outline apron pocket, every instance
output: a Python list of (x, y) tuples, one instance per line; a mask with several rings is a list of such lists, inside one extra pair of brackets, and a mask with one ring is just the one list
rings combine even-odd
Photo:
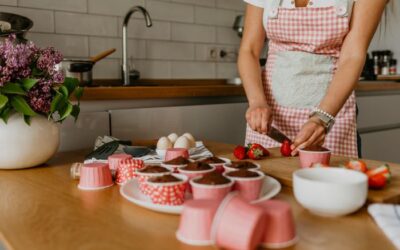
[(282, 106), (296, 108), (311, 108), (317, 106), (323, 98), (332, 79), (334, 64), (332, 57), (328, 56), (296, 51), (283, 51), (275, 54), (275, 59), (272, 71), (271, 84), (272, 93), (277, 103)]

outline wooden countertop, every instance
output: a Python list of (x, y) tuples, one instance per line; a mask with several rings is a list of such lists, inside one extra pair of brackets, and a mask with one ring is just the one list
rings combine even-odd
[[(6, 241), (5, 246), (10, 245), (14, 250), (24, 249), (39, 250), (54, 249), (158, 249), (169, 250), (214, 249), (210, 247), (192, 247), (176, 241), (175, 234), (179, 221), (179, 216), (154, 212), (137, 206), (124, 199), (119, 193), (119, 188), (115, 186), (101, 191), (80, 191), (77, 187), (77, 182), (69, 179), (69, 167), (72, 162), (82, 161), (85, 152), (80, 151), (59, 154), (51, 160), (47, 166), (24, 170), (10, 171), (0, 171), (0, 240)], [(352, 215), (338, 218), (325, 218), (314, 216), (301, 207), (295, 200), (290, 188), (285, 186), (277, 198), (287, 201), (292, 205), (300, 241), (290, 249), (303, 250), (317, 250), (321, 249), (330, 250), (356, 250), (395, 249), (369, 216), (364, 208)], [(234, 145), (215, 143), (206, 143), (207, 147), (217, 155), (231, 157)], [(264, 171), (268, 172), (268, 165), (272, 162), (267, 159), (261, 162)], [(278, 150), (272, 150), (272, 156), (278, 155)], [(400, 165), (393, 165), (395, 169), (400, 169)]]
[[(82, 98), (83, 101), (104, 100), (122, 100), (145, 99), (157, 99), (180, 98), (203, 97), (227, 97), (242, 96), (246, 95), (242, 86), (227, 84), (224, 79), (206, 79), (200, 80), (190, 79), (172, 80), (158, 79), (148, 80), (140, 80), (140, 84), (150, 84), (157, 83), (157, 86), (136, 86), (128, 87), (114, 86), (118, 82), (111, 80), (99, 80), (94, 82), (103, 85), (112, 85), (110, 86), (87, 87)], [(360, 82), (356, 89), (357, 92), (392, 91), (400, 90), (400, 85), (398, 82), (390, 81), (373, 81), (371, 82)]]

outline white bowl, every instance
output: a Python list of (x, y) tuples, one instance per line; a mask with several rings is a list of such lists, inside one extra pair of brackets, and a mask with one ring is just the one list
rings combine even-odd
[(295, 198), (300, 204), (311, 212), (320, 216), (331, 217), (342, 216), (356, 211), (361, 208), (366, 201), (368, 190), (367, 176), (365, 174), (351, 170), (336, 168), (310, 168), (298, 170), (293, 173), (293, 185)]

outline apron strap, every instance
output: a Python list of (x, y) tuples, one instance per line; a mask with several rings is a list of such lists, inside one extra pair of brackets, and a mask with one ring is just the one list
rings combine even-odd
[(282, 0), (271, 0), (269, 5), (269, 9), (268, 16), (269, 18), (274, 19), (278, 18), (278, 8), (280, 7), (281, 3)]
[(348, 17), (351, 12), (352, 8), (353, 0), (336, 0), (335, 6), (336, 8), (336, 12), (339, 17)]

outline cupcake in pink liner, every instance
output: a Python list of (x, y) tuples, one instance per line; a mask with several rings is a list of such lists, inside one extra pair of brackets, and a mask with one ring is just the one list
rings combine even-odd
[(85, 164), (81, 167), (80, 174), (80, 180), (78, 186), (79, 189), (86, 190), (96, 190), (106, 188), (112, 186), (113, 184), (112, 176), (108, 164), (98, 163), (92, 163), (90, 164)]
[(108, 157), (108, 163), (110, 168), (113, 173), (114, 170), (114, 173), (117, 169), (121, 161), (128, 159), (132, 159), (133, 157), (131, 155), (125, 154), (113, 154)]
[(190, 184), (192, 189), (193, 199), (208, 199), (220, 201), (224, 199), (227, 194), (232, 190), (234, 183), (231, 179), (225, 177), (218, 172), (214, 171), (215, 172), (208, 173), (203, 176), (196, 177), (190, 180)]
[(126, 159), (121, 161), (120, 161), (119, 165), (116, 171), (116, 179), (115, 177), (116, 184), (121, 185), (125, 184), (128, 181), (138, 176), (136, 171), (141, 169), (145, 166), (143, 160), (137, 159)]
[(187, 149), (183, 148), (171, 148), (166, 150), (165, 157), (164, 161), (169, 161), (173, 159), (175, 159), (179, 157), (182, 157), (186, 159), (189, 159), (189, 153)]
[(165, 161), (160, 165), (168, 169), (175, 173), (176, 173), (178, 172), (178, 168), (186, 167), (191, 161), (188, 159), (182, 156), (178, 156), (177, 158), (174, 158), (170, 160), (166, 161)]
[(221, 173), (225, 172), (224, 164), (230, 164), (231, 162), (229, 159), (220, 157), (216, 157), (212, 156), (214, 157), (210, 157), (200, 160), (200, 161), (208, 164), (211, 166), (215, 167), (217, 172)]
[(215, 200), (189, 200), (184, 203), (184, 207), (180, 219), (179, 227), (176, 233), (177, 239), (182, 242), (189, 245), (202, 246), (212, 245), (213, 243), (211, 240), (211, 229), (213, 220), (216, 212), (219, 206), (220, 202)]
[(286, 202), (278, 200), (268, 200), (256, 204), (264, 209), (265, 230), (262, 242), (262, 247), (273, 248), (284, 248), (289, 247), (293, 245), (297, 242), (298, 238), (296, 235), (296, 228), (291, 209), (290, 204)]
[(317, 146), (312, 146), (314, 147), (310, 147), (303, 149), (299, 150), (299, 156), (300, 164), (301, 168), (308, 168), (312, 167), (312, 165), (316, 164), (329, 165), (330, 162), (331, 152), (329, 149), (323, 147)]
[(213, 222), (211, 234), (211, 237), (215, 244), (218, 248), (236, 250), (253, 250), (259, 245), (263, 237), (265, 224), (264, 217), (264, 210), (260, 207), (249, 203), (238, 195), (237, 192), (233, 192), (226, 197), (221, 203), (218, 209)]
[(139, 185), (139, 189), (143, 194), (148, 195), (150, 191), (146, 182), (149, 178), (162, 176), (165, 175), (171, 174), (171, 171), (164, 167), (157, 165), (148, 165), (141, 169), (136, 171), (136, 172), (138, 179)]
[[(178, 168), (178, 172), (181, 174), (186, 175), (189, 179), (189, 180), (203, 175), (214, 171), (215, 169), (215, 167), (213, 167), (208, 164), (200, 162), (190, 162), (186, 167)], [(192, 192), (190, 184), (187, 191)]]
[(176, 174), (172, 174), (168, 175), (165, 175), (157, 177), (152, 177), (146, 180), (146, 185), (149, 191), (148, 194), (154, 204), (166, 205), (173, 206), (182, 205), (185, 200), (185, 192), (187, 187), (188, 177), (184, 175)]
[(246, 200), (249, 201), (257, 200), (260, 196), (261, 191), (263, 183), (264, 183), (265, 175), (262, 171), (255, 171), (243, 169), (239, 169), (241, 170), (231, 171), (223, 174), (228, 178), (229, 178), (235, 182), (233, 189), (239, 192), (240, 196)]
[(229, 172), (230, 171), (234, 171), (242, 169), (251, 170), (257, 170), (261, 169), (261, 166), (257, 163), (252, 162), (248, 161), (233, 161), (230, 163), (224, 164), (225, 171)]

